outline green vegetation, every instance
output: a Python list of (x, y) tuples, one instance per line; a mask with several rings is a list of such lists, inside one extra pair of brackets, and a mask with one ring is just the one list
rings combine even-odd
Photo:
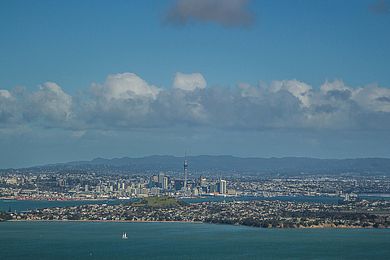
[(145, 198), (140, 201), (132, 203), (131, 205), (134, 206), (160, 208), (165, 208), (178, 207), (183, 205), (183, 203), (172, 197), (169, 197), (166, 196), (162, 197), (149, 197)]
[(5, 212), (0, 211), (0, 222), (3, 221), (9, 220), (12, 219), (11, 215)]

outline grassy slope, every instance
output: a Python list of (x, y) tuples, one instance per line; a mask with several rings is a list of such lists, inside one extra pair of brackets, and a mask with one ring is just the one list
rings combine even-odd
[(182, 205), (182, 203), (174, 198), (168, 197), (149, 197), (145, 198), (139, 202), (136, 202), (132, 204), (135, 206), (145, 206), (157, 208), (164, 207), (164, 208), (169, 207), (177, 207)]

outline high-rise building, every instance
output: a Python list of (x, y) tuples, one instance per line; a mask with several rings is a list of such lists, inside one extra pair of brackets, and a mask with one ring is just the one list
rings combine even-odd
[(203, 187), (207, 185), (207, 181), (205, 177), (200, 176), (199, 179), (199, 186)]
[(188, 163), (185, 155), (184, 166), (184, 189), (187, 189), (187, 185), (188, 171)]
[(221, 194), (226, 194), (227, 192), (227, 184), (226, 180), (224, 180), (220, 179), (217, 186), (217, 191)]
[(219, 192), (219, 190), (217, 186), (219, 186), (219, 185), (212, 183), (214, 184), (210, 184), (209, 187), (209, 192), (212, 193)]
[(159, 173), (158, 178), (158, 186), (162, 188), (163, 188), (163, 184), (164, 178), (165, 177), (164, 173)]
[(156, 182), (157, 184), (158, 180), (158, 175), (154, 175), (151, 177), (151, 181)]
[(162, 189), (167, 190), (168, 188), (168, 177), (166, 176), (163, 177), (162, 185)]
[(154, 175), (150, 177), (149, 186), (149, 188), (155, 187), (159, 186), (159, 177), (158, 175)]
[(184, 185), (184, 180), (176, 179), (175, 178), (174, 183), (175, 190), (179, 191), (179, 190), (183, 189)]

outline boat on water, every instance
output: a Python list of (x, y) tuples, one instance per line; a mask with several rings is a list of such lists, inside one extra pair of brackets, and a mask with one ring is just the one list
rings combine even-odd
[(128, 239), (127, 234), (126, 232), (123, 232), (122, 237), (122, 239)]

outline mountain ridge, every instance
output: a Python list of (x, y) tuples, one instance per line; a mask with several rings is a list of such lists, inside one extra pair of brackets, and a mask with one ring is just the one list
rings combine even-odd
[[(390, 174), (390, 158), (371, 157), (365, 158), (333, 159), (324, 159), (308, 157), (271, 157), (267, 158), (255, 157), (239, 157), (228, 155), (197, 155), (186, 157), (189, 163), (190, 170), (195, 171), (239, 172), (266, 173), (349, 173), (347, 172), (362, 173)], [(113, 169), (125, 171), (182, 171), (184, 157), (169, 155), (152, 155), (143, 157), (118, 157), (109, 159), (98, 157), (88, 161), (73, 161), (65, 163), (58, 163), (32, 167), (28, 169), (53, 169), (57, 168), (62, 169), (95, 169), (103, 168), (108, 170)]]

